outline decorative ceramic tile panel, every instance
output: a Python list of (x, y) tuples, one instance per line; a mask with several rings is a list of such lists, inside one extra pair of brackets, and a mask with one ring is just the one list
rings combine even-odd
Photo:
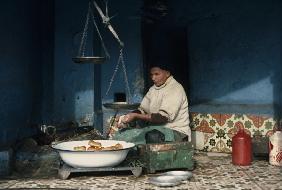
[[(196, 149), (205, 151), (218, 152), (231, 152), (231, 147), (232, 137), (237, 133), (239, 129), (244, 129), (244, 131), (253, 137), (256, 136), (271, 136), (277, 128), (277, 122), (271, 117), (257, 115), (239, 114), (215, 114), (197, 113), (193, 112), (191, 115), (191, 130), (197, 132), (192, 134), (195, 135), (199, 138), (201, 135), (204, 143), (196, 143)], [(197, 139), (194, 138), (194, 141), (197, 141)]]

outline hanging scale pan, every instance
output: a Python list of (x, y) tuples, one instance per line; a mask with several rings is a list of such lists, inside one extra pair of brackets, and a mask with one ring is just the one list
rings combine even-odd
[[(104, 44), (101, 34), (99, 30), (96, 22), (94, 16), (91, 6), (91, 0), (89, 3), (87, 15), (83, 32), (82, 36), (78, 53), (78, 56), (72, 58), (73, 62), (80, 64), (87, 63), (91, 63), (100, 64), (105, 62), (106, 60), (106, 59), (110, 58), (110, 56)], [(106, 56), (107, 57), (93, 56), (85, 56), (85, 52), (86, 46), (88, 28), (90, 21), (91, 20), (92, 20), (98, 35), (100, 39), (101, 44)], [(95, 6), (98, 6), (96, 3)]]
[(105, 108), (117, 110), (133, 110), (137, 109), (140, 105), (139, 103), (132, 103), (130, 104), (126, 102), (125, 103), (121, 102), (116, 102), (112, 103), (104, 103), (103, 105)]
[(94, 57), (90, 56), (86, 57), (79, 56), (81, 57), (77, 56), (79, 57), (74, 57), (72, 58), (73, 62), (80, 64), (87, 63), (93, 63), (100, 64), (105, 62), (106, 60), (106, 58), (104, 57)]

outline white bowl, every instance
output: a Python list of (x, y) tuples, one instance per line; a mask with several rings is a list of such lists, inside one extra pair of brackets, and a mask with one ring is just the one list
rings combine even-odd
[(58, 144), (52, 145), (52, 148), (56, 149), (58, 151), (61, 158), (65, 163), (71, 166), (76, 168), (97, 167), (111, 167), (115, 166), (119, 164), (125, 159), (127, 155), (129, 150), (135, 146), (135, 145), (136, 144), (123, 141), (107, 140), (95, 140), (95, 142), (99, 142), (101, 143), (103, 147), (107, 147), (112, 146), (118, 143), (122, 145), (123, 149), (115, 150), (111, 150), (89, 151), (74, 151), (74, 147), (80, 146), (84, 146), (89, 147), (88, 142), (90, 141), (88, 140), (84, 140), (82, 141), (75, 141), (63, 142)]

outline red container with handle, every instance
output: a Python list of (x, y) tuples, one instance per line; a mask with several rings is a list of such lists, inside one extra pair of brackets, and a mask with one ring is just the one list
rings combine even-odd
[(235, 165), (239, 165), (244, 166), (251, 165), (252, 159), (252, 143), (251, 136), (244, 131), (244, 129), (240, 129), (238, 133), (232, 138), (232, 163)]

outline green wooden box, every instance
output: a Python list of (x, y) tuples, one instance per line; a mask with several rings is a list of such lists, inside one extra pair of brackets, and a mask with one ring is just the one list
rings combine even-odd
[(151, 144), (139, 145), (139, 152), (142, 162), (148, 173), (154, 173), (159, 170), (178, 169), (182, 169), (193, 170), (194, 168), (194, 161), (193, 157), (194, 153), (194, 148), (191, 142), (171, 142), (170, 143), (156, 144)]

